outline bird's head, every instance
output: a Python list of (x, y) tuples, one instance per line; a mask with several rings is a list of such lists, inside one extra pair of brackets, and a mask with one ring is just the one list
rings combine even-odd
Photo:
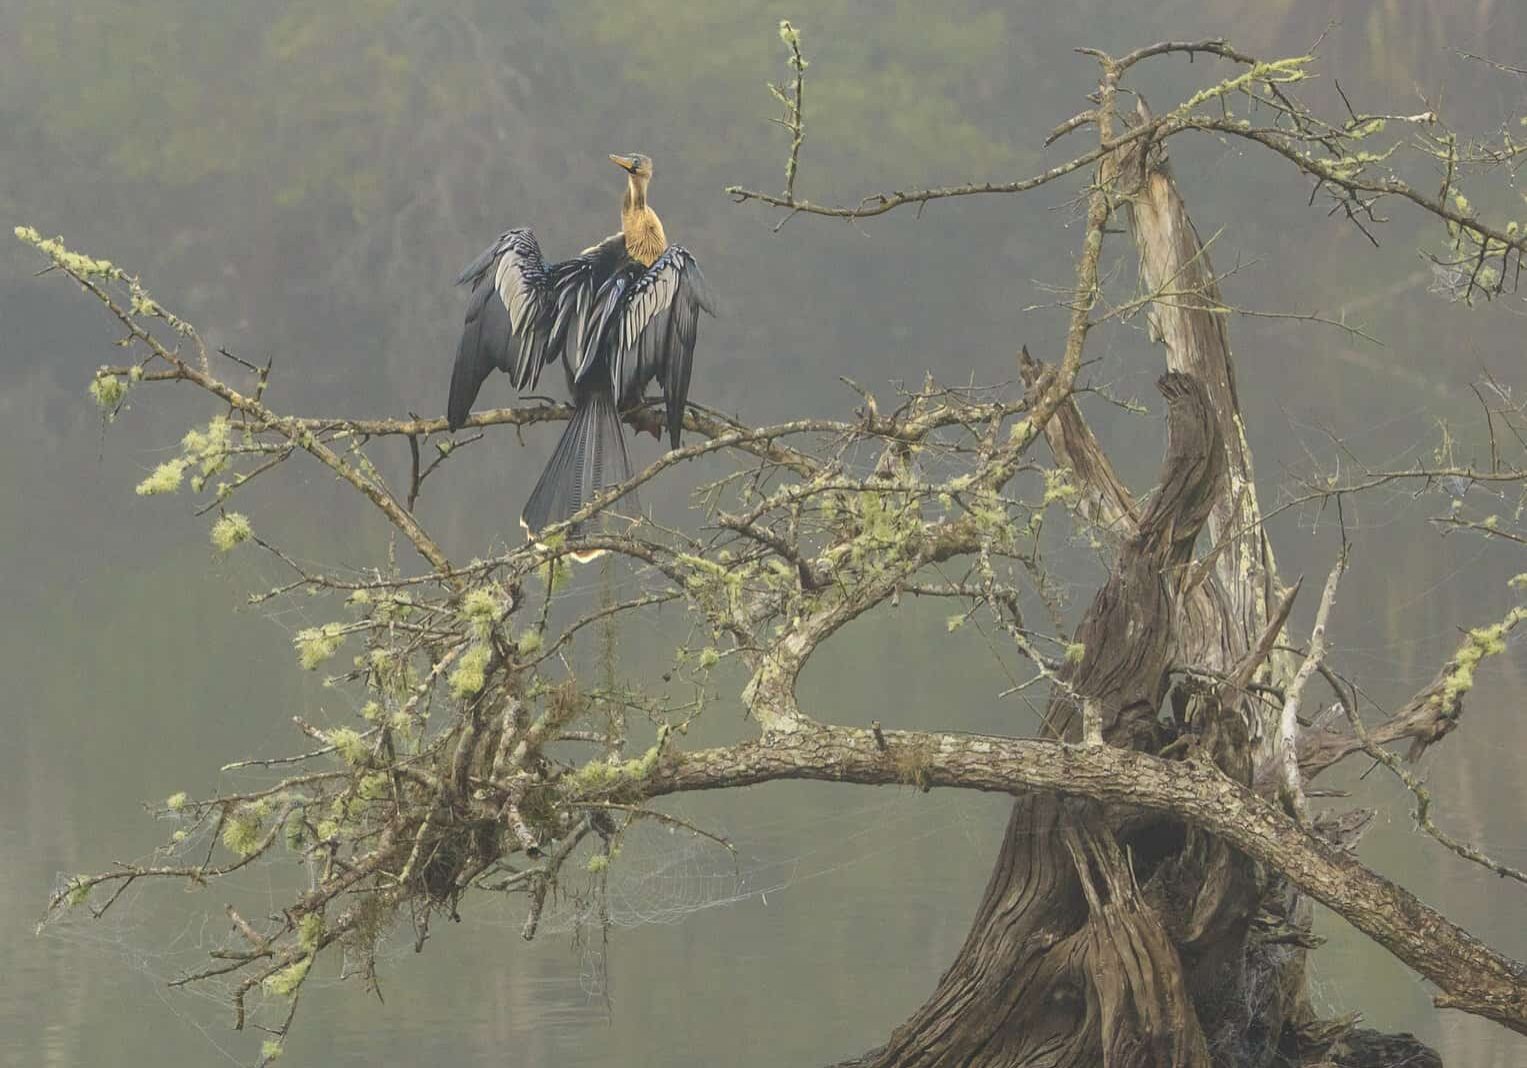
[(640, 179), (650, 179), (653, 173), (652, 160), (644, 155), (638, 153), (629, 155), (610, 154), (609, 159), (618, 166), (625, 170), (631, 175)]

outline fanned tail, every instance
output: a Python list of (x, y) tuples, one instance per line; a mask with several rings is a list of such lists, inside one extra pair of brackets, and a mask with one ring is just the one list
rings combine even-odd
[[(631, 472), (623, 434), (613, 394), (607, 381), (584, 383), (577, 396), (574, 415), (564, 430), (549, 461), (524, 508), (521, 521), (531, 535), (536, 535), (550, 526), (568, 519), (606, 489), (629, 479)], [(627, 502), (635, 500), (633, 492), (622, 499)], [(575, 537), (580, 531), (576, 528), (571, 532)]]

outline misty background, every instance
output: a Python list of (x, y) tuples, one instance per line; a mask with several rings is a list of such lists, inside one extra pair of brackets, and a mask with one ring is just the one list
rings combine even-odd
[[(730, 4), (443, 0), (0, 2), (0, 601), (6, 605), (0, 770), (0, 1065), (254, 1063), (259, 1037), (234, 1034), (224, 1002), (163, 985), (223, 934), (222, 889), (135, 888), (101, 924), (75, 921), (33, 935), (47, 895), (66, 875), (148, 855), (165, 835), (140, 802), (247, 781), (217, 774), (225, 761), (301, 750), (289, 716), (340, 723), (349, 706), (297, 669), (289, 638), (317, 620), (300, 606), (244, 607), (283, 575), (251, 549), (217, 558), (189, 497), (142, 499), (132, 489), (213, 406), (187, 389), (153, 387), (104, 428), (85, 385), (118, 352), (106, 313), (8, 234), (22, 223), (137, 273), (160, 302), (248, 360), (275, 359), (271, 405), (302, 415), (440, 415), (464, 305), (454, 275), (504, 228), (531, 225), (550, 256), (567, 255), (616, 230), (623, 180), (606, 153), (643, 151), (656, 161), (650, 201), (722, 297), (722, 316), (702, 322), (692, 397), (754, 423), (853, 410), (846, 375), (887, 398), (895, 381), (1012, 382), (1016, 348), (1058, 359), (1079, 223), (1074, 180), (1021, 196), (945, 201), (855, 224), (779, 214), (730, 201), (727, 184), (777, 191), (788, 148), (763, 83), (787, 77), (776, 22), (789, 16), (805, 34), (808, 126), (797, 193), (848, 204), (871, 192), (1028, 175), (1084, 150), (1085, 133), (1042, 149), (1051, 127), (1084, 107), (1096, 65), (1070, 50), (1219, 35), (1261, 56), (1303, 54), (1334, 17), (1320, 60), (1362, 111), (1423, 111), (1419, 87), (1457, 128), (1486, 134), (1527, 113), (1527, 81), (1458, 57), (1457, 48), (1520, 65), (1527, 56), (1527, 9), (1504, 0), (1155, 0), (1131, 4), (886, 0)], [(286, 1057), (299, 1064), (448, 1061), (549, 1065), (826, 1063), (875, 1045), (923, 999), (959, 945), (995, 853), (1004, 799), (788, 783), (664, 805), (735, 841), (739, 865), (681, 834), (649, 833), (626, 848), (609, 946), (564, 901), (534, 944), (520, 941), (521, 901), (466, 900), (461, 925), (439, 924), (421, 956), (403, 934), (385, 952), (384, 1003), (330, 974), (310, 981)], [(1391, 204), (1379, 248), (1308, 201), (1308, 183), (1268, 154), (1201, 135), (1171, 142), (1174, 173), (1235, 305), (1348, 319), (1385, 342), (1379, 347), (1327, 326), (1239, 316), (1229, 326), (1264, 509), (1283, 499), (1293, 473), (1333, 467), (1342, 444), (1377, 467), (1430, 458), (1446, 421), (1467, 461), (1482, 435), (1470, 382), (1488, 368), (1504, 385), (1527, 390), (1520, 297), (1473, 310), (1451, 303), (1416, 250), (1439, 239), (1420, 215)], [(1356, 552), (1332, 621), (1333, 663), (1391, 708), (1432, 677), (1465, 628), (1501, 618), (1521, 551), (1430, 528), (1448, 499), (1407, 485), (1348, 505)], [(940, 613), (910, 609), (849, 630), (806, 677), (806, 711), (834, 721), (1019, 733), (1031, 726), (980, 640), (946, 638)], [(1443, 825), (1518, 868), (1527, 862), (1523, 643), (1482, 669), (1463, 727), (1423, 761)], [(1363, 1011), (1370, 1027), (1414, 1031), (1456, 1065), (1519, 1066), (1527, 1046), (1482, 1020), (1432, 1010), (1427, 985), (1325, 913), (1312, 986), (1320, 1012)], [(1527, 911), (1518, 892), (1411, 831), (1405, 794), (1357, 763), (1321, 780), (1382, 811), (1360, 854), (1507, 954), (1527, 955)], [(515, 518), (557, 431), (496, 428), (428, 483), (418, 514), (451, 556), (465, 560), (519, 538)], [(294, 555), (355, 567), (381, 560), (386, 532), (301, 456), (239, 506)], [(1149, 405), (1148, 417), (1087, 398), (1083, 408), (1135, 490), (1149, 488), (1160, 456), (1159, 353), (1136, 320), (1091, 337), (1085, 382)], [(1339, 542), (1332, 516), (1293, 508), (1270, 522), (1284, 578), (1326, 572)], [(1131, 76), (1159, 111), (1224, 73), (1212, 62), (1169, 59)], [(684, 636), (683, 619), (623, 631), (622, 671), (660, 671)], [(1059, 576), (1075, 610), (1086, 605), (1105, 562), (1077, 550)], [(692, 472), (643, 490), (643, 503), (682, 525)], [(237, 892), (275, 904), (280, 874), (242, 872)], [(1107, 246), (1115, 295), (1134, 283), (1127, 239)], [(374, 450), (387, 475), (402, 475), (407, 451), (394, 443)], [(493, 376), (478, 406), (512, 403), (506, 378)], [(1480, 208), (1522, 212), (1509, 183)], [(735, 701), (706, 713), (735, 732)]]

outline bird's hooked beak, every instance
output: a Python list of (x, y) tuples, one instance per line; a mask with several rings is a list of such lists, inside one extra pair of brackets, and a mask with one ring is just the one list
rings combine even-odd
[(609, 154), (609, 159), (618, 166), (630, 173), (634, 173), (636, 169), (636, 163), (635, 158), (613, 154)]

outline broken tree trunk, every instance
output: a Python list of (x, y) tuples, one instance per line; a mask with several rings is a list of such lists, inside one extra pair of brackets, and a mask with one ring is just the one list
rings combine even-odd
[[(935, 1065), (1174, 1066), (1208, 1068), (1213, 1062), (1188, 989), (1195, 969), (1186, 967), (1160, 909), (1145, 896), (1153, 884), (1141, 877), (1142, 861), (1164, 857), (1182, 841), (1182, 831), (1160, 826), (1076, 800), (1039, 796), (1016, 801), (1000, 856), (967, 941), (931, 999), (886, 1044), (857, 1063), (890, 1066)], [(1166, 694), (1175, 653), (1176, 616), (1193, 548), (1223, 479), (1223, 448), (1207, 392), (1194, 378), (1173, 373), (1158, 383), (1169, 404), (1169, 441), (1158, 492), (1139, 521), (1076, 633), (1085, 653), (1052, 699), (1049, 720), (1058, 732), (1077, 741), (1083, 717), (1094, 715), (1107, 743), (1157, 751), (1164, 741), (1156, 713)]]
[[(929, 1000), (879, 1048), (848, 1064), (869, 1068), (923, 1066), (1090, 1068), (1336, 1064), (1357, 1067), (1392, 1063), (1396, 1047), (1419, 1064), (1439, 1064), (1434, 1053), (1407, 1036), (1374, 1036), (1347, 1020), (1321, 1025), (1303, 997), (1310, 906), (1285, 884), (1215, 838), (1173, 820), (1040, 794), (1015, 802), (998, 858), (966, 941)], [(1054, 693), (1046, 722), (1064, 736), (1211, 762), (1247, 786), (1277, 760), (1277, 709), (1255, 697), (1256, 684), (1277, 685), (1292, 669), (1273, 649), (1293, 600), (1281, 586), (1261, 520), (1216, 279), (1159, 147), (1138, 141), (1121, 159), (1106, 161), (1098, 176), (1127, 208), (1154, 333), (1166, 347), (1169, 444), (1157, 492), (1143, 509), (1118, 479), (1071, 399), (1064, 402), (1044, 430), (1052, 449), (1081, 485), (1083, 512), (1119, 537), (1119, 557), (1076, 633), (1084, 654)], [(1206, 525), (1210, 544), (1195, 564), (1194, 541)], [(1041, 381), (1042, 369), (1022, 355), (1028, 384)]]

